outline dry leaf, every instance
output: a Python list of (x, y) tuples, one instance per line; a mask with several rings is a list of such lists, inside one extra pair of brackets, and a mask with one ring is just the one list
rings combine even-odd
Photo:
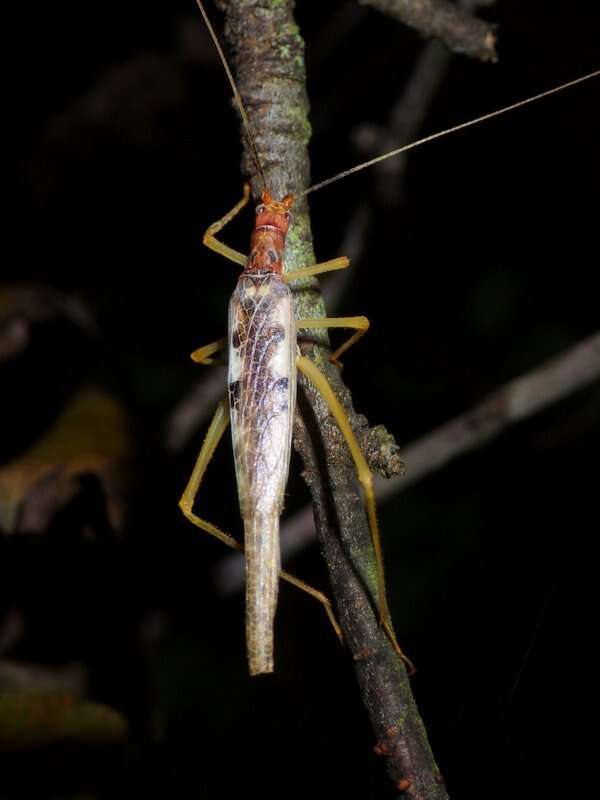
[(108, 706), (87, 701), (80, 702), (70, 694), (61, 692), (0, 693), (0, 752), (15, 752), (62, 742), (74, 742), (105, 745), (123, 742), (128, 733), (128, 723), (124, 716)]
[(112, 529), (120, 531), (124, 520), (127, 477), (127, 464), (131, 451), (130, 427), (125, 411), (109, 394), (97, 388), (88, 388), (76, 393), (60, 416), (42, 438), (15, 459), (0, 468), (0, 528), (8, 533), (23, 531), (40, 533), (46, 530), (53, 515), (68, 504), (80, 490), (82, 479), (87, 476), (95, 476), (104, 490), (107, 517)]

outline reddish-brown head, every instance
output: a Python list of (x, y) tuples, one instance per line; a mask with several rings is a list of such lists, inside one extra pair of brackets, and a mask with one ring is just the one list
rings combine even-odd
[(261, 196), (261, 202), (256, 208), (256, 220), (255, 227), (269, 226), (277, 228), (285, 237), (289, 227), (290, 212), (294, 199), (291, 194), (286, 195), (281, 201), (274, 200), (268, 191), (264, 191)]
[(283, 257), (285, 245), (285, 239), (290, 223), (290, 209), (293, 203), (293, 195), (287, 195), (280, 201), (274, 201), (269, 192), (263, 191), (261, 198), (261, 203), (257, 206), (255, 227), (251, 239), (251, 249), (245, 268), (246, 272), (275, 272), (281, 274), (283, 270)]

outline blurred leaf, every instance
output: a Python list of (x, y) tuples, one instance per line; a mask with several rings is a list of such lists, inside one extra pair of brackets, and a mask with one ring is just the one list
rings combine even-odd
[(0, 695), (10, 692), (20, 693), (29, 692), (65, 692), (74, 698), (82, 698), (87, 682), (87, 674), (82, 665), (76, 663), (58, 667), (53, 667), (29, 664), (12, 660), (0, 659)]
[(128, 724), (123, 715), (107, 706), (87, 701), (80, 702), (71, 695), (63, 692), (0, 693), (0, 752), (25, 750), (66, 741), (88, 744), (114, 744), (124, 741), (128, 732)]
[(55, 513), (66, 506), (80, 492), (82, 479), (86, 476), (96, 476), (104, 491), (107, 517), (113, 531), (122, 527), (125, 509), (124, 499), (127, 479), (127, 462), (131, 449), (128, 419), (124, 410), (111, 396), (99, 389), (86, 388), (75, 395), (61, 415), (43, 437), (18, 457), (0, 468), (0, 528), (9, 533), (24, 530), (30, 532), (43, 532)]
[(45, 321), (60, 317), (66, 318), (84, 330), (93, 331), (95, 326), (92, 317), (79, 298), (71, 296), (50, 287), (31, 283), (0, 286), (0, 364), (14, 357), (24, 350), (29, 340), (29, 330), (31, 323)]

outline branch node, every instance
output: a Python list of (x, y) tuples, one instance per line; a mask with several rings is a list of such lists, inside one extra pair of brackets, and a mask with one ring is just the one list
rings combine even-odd
[(404, 475), (406, 470), (405, 465), (400, 455), (400, 448), (393, 437), (383, 425), (376, 425), (368, 430), (362, 444), (365, 456), (372, 469), (380, 474), (385, 478), (398, 477)]

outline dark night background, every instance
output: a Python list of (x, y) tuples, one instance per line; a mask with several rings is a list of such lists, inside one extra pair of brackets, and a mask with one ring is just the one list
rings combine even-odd
[[(0, 535), (0, 647), (9, 621), (20, 630), (0, 658), (55, 670), (78, 662), (87, 676), (86, 700), (113, 708), (129, 721), (128, 737), (48, 737), (13, 747), (9, 712), (0, 721), (0, 798), (238, 797), (260, 791), (263, 797), (393, 797), (354, 680), (352, 666), (314, 602), (283, 586), (277, 622), (275, 675), (264, 680), (247, 678), (243, 633), (243, 597), (221, 598), (211, 578), (224, 549), (183, 521), (176, 504), (203, 438), (199, 427), (178, 452), (167, 452), (165, 434), (172, 411), (203, 375), (189, 359), (191, 350), (224, 334), (227, 299), (235, 284), (236, 268), (201, 247), (202, 231), (241, 195), (238, 128), (229, 89), (193, 1), (109, 3), (19, 5), (4, 26), (10, 57), (4, 107), (12, 169), (5, 191), (3, 292), (12, 284), (35, 285), (86, 310), (95, 322), (81, 324), (60, 309), (42, 320), (26, 304), (27, 346), (2, 363), (2, 460), (7, 464), (39, 439), (82, 385), (100, 386), (126, 409), (132, 444), (123, 531), (114, 533), (95, 474), (82, 478), (79, 492), (43, 531)], [(591, 756), (594, 644), (600, 389), (595, 385), (560, 402), (380, 507), (390, 602), (400, 641), (420, 669), (412, 684), (452, 798), (592, 797), (599, 787)], [(345, 377), (358, 409), (406, 444), (483, 399), (492, 390), (572, 345), (598, 328), (598, 79), (412, 153), (399, 202), (378, 204), (377, 175), (364, 173), (316, 194), (311, 202), (317, 257), (338, 256), (357, 202), (374, 210), (366, 244), (334, 313), (369, 315), (373, 329), (345, 358)], [(296, 15), (307, 44), (314, 179), (324, 178), (366, 157), (353, 145), (359, 125), (384, 122), (423, 45), (417, 34), (350, 2), (299, 1)], [(455, 55), (422, 129), (423, 135), (499, 107), (599, 68), (600, 11), (597, 3), (500, 0), (482, 14), (499, 25), (499, 65), (486, 65)], [(217, 454), (201, 497), (205, 517), (240, 536), (231, 454), (227, 440)], [(296, 574), (325, 589), (328, 577), (315, 545), (287, 565)], [(309, 497), (293, 461), (288, 510), (299, 508)], [(244, 249), (251, 218), (248, 213), (224, 237)], [(514, 682), (537, 627), (537, 633), (515, 691)]]

